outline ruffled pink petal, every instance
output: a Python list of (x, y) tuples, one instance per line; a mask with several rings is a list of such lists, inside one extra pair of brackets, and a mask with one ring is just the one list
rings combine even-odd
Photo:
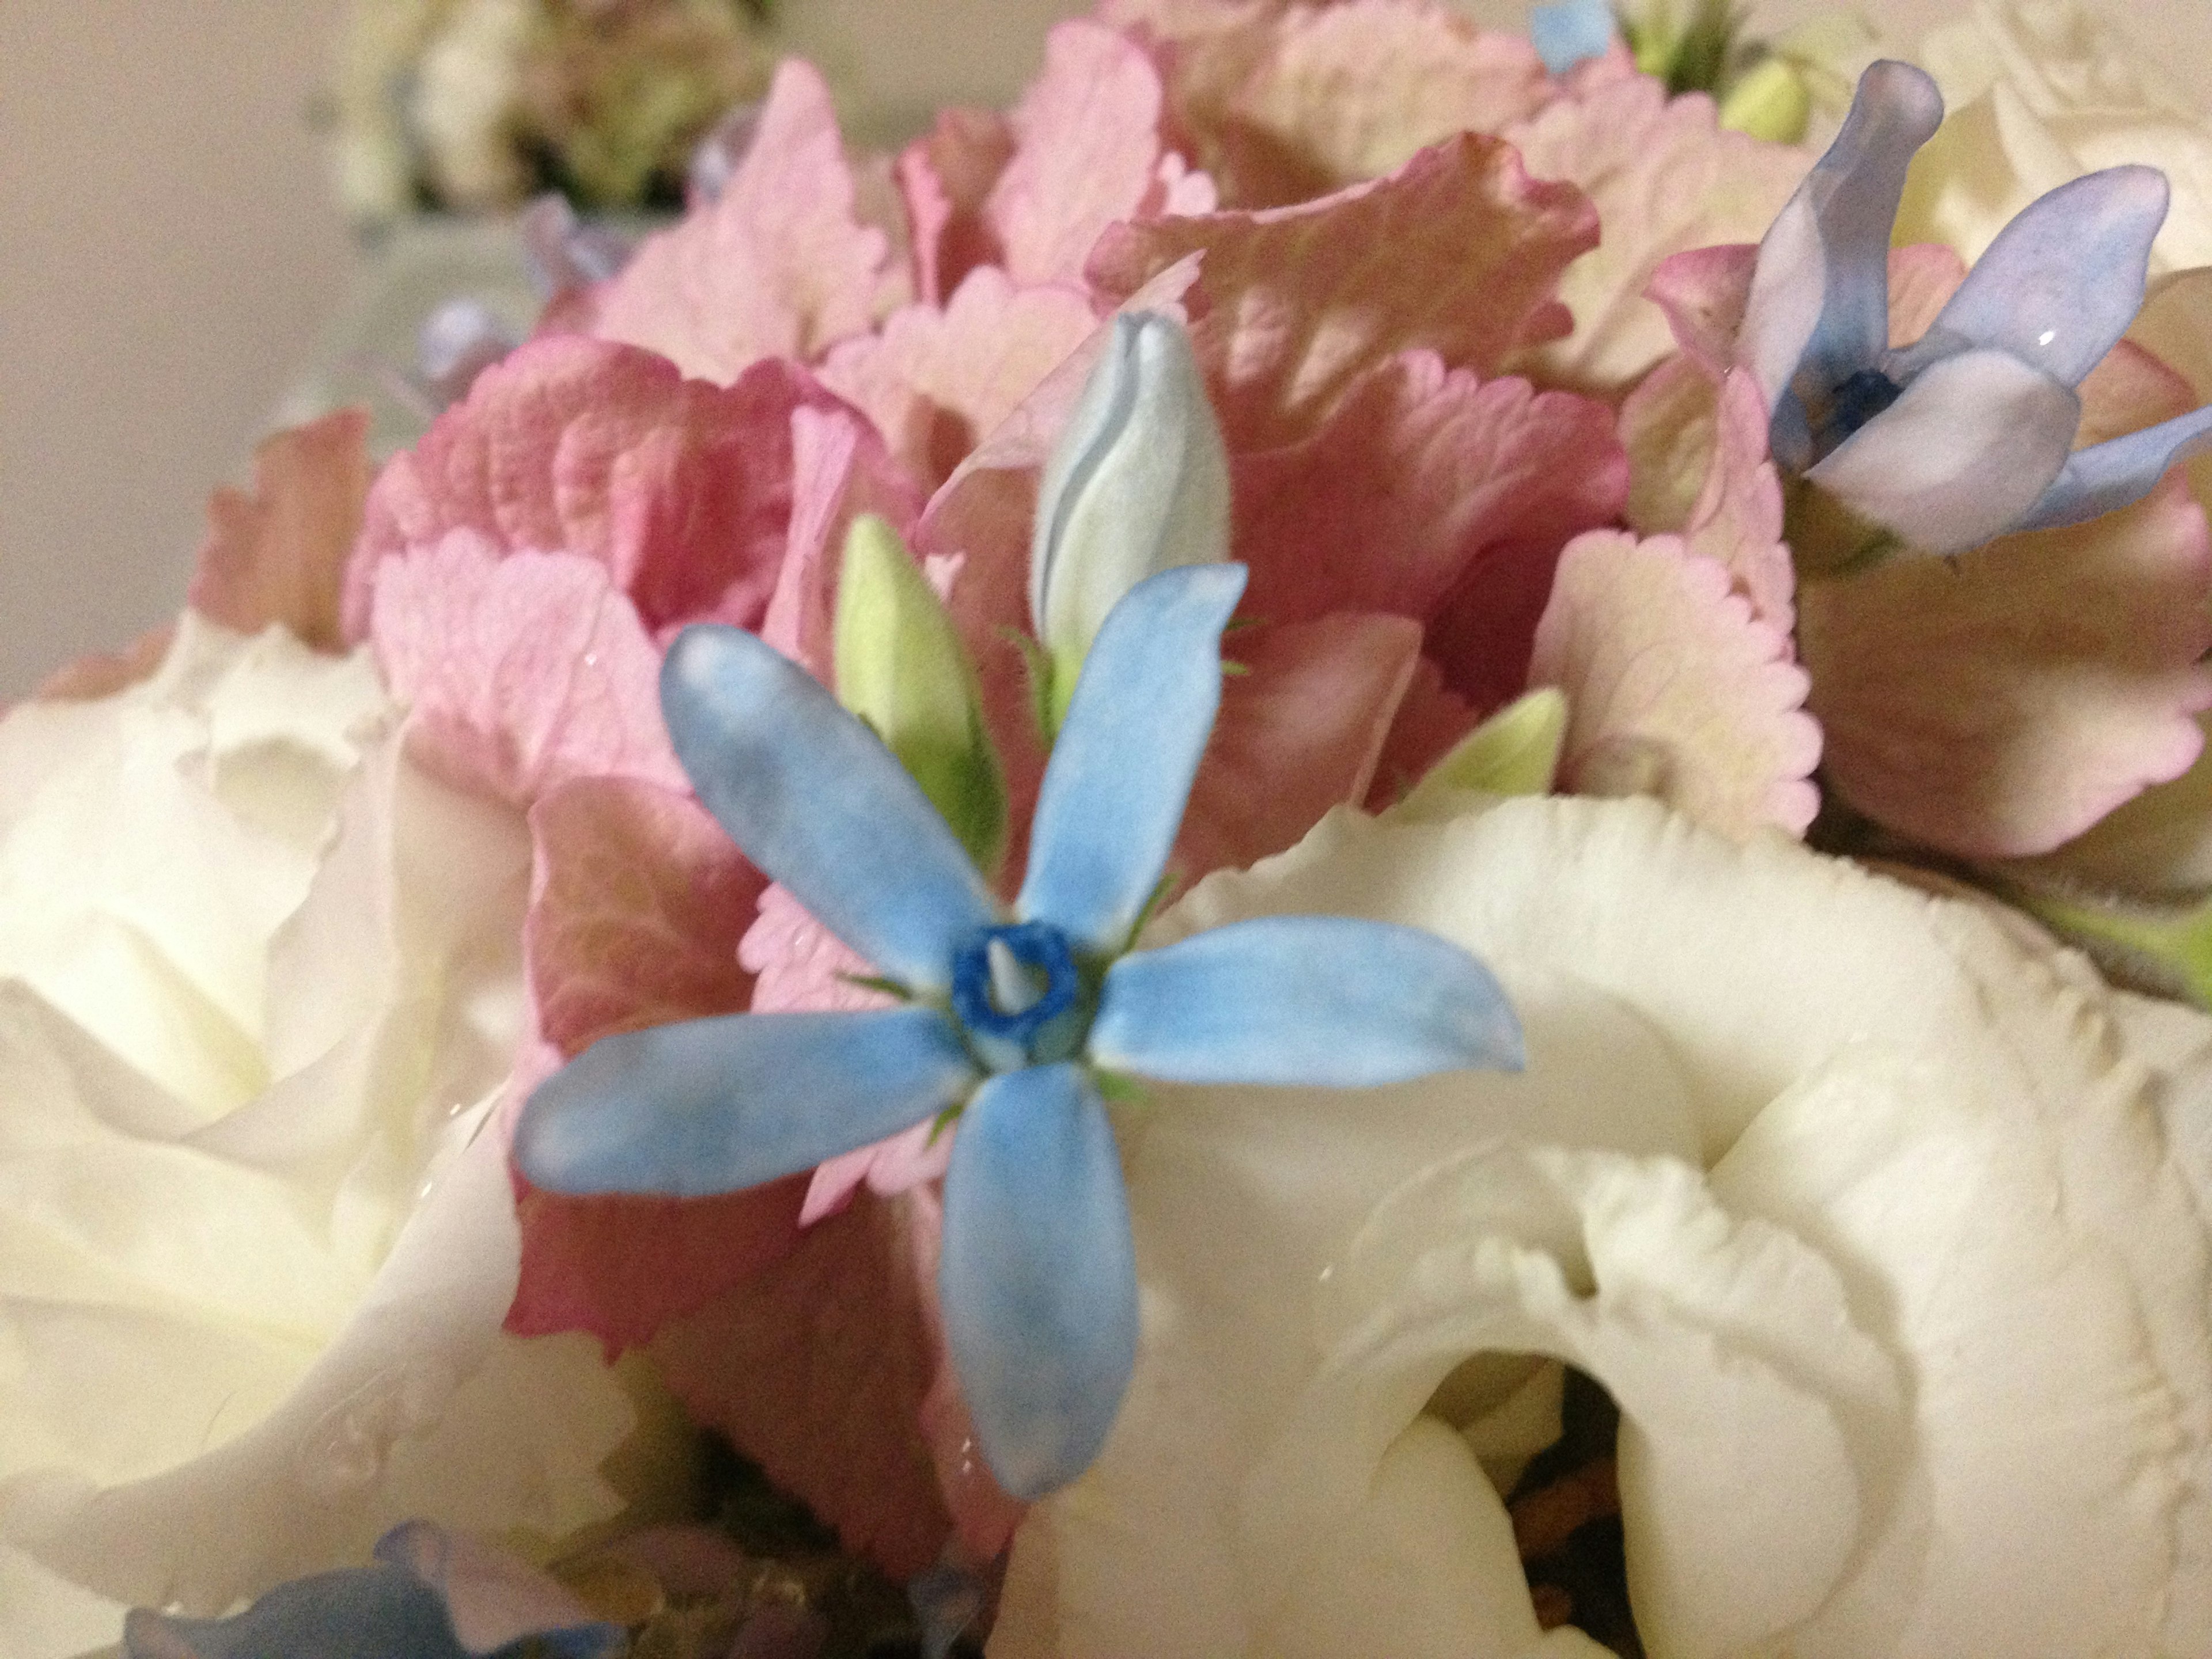
[(208, 507), (208, 534), (201, 546), (188, 597), (191, 608), (226, 627), (248, 634), (280, 623), (308, 645), (331, 653), (343, 650), (339, 592), (347, 560), (362, 526), (370, 471), (365, 445), (368, 416), (349, 408), (267, 438), (255, 450), (253, 494), (227, 488), (216, 490)]
[(1101, 239), (1089, 269), (1095, 287), (1117, 302), (1192, 253), (1204, 254), (1193, 340), (1214, 379), (1217, 405), (1233, 451), (1291, 443), (1318, 428), (1352, 382), (1383, 360), (1415, 348), (1435, 351), (1447, 365), (1490, 376), (1514, 348), (1565, 334), (1571, 320), (1552, 296), (1561, 270), (1597, 240), (1595, 213), (1573, 186), (1534, 181), (1504, 142), (1467, 135), (1423, 152), (1390, 178), (1297, 207), (1117, 225)]
[(1801, 834), (1818, 809), (1818, 793), (1809, 778), (1820, 754), (1820, 730), (1803, 710), (1808, 678), (1792, 659), (1789, 636), (1755, 617), (1721, 564), (1688, 551), (1680, 540), (1597, 531), (1567, 547), (1534, 643), (1529, 682), (1563, 690), (1571, 711), (1561, 767), (1564, 787), (1582, 793), (1653, 793), (1713, 829), (1742, 838), (1770, 824)]
[(1570, 393), (1535, 393), (1526, 381), (1448, 370), (1432, 352), (1407, 352), (1365, 374), (1312, 435), (1285, 447), (1234, 457), (1235, 554), (1252, 569), (1246, 610), (1273, 622), (1304, 621), (1341, 611), (1389, 611), (1426, 622), (1484, 550), (1505, 543), (1563, 544), (1575, 534), (1614, 520), (1626, 490), (1628, 465), (1606, 407)]
[[(1235, 174), (1240, 205), (1273, 205), (1393, 173), (1424, 149), (1464, 131), (1498, 133), (1531, 115), (1555, 94), (1540, 59), (1524, 37), (1481, 30), (1459, 12), (1422, 0), (1349, 0), (1346, 4), (1285, 9), (1264, 29), (1243, 31), (1264, 40), (1237, 85), (1208, 112), (1212, 139), (1243, 155)], [(1269, 189), (1258, 162), (1263, 153), (1278, 183)]]
[(1644, 294), (1660, 308), (1679, 347), (1717, 377), (1734, 364), (1735, 339), (1741, 330), (1759, 251), (1755, 242), (1698, 248), (1668, 256), (1654, 270)]
[(738, 951), (769, 883), (690, 795), (623, 778), (593, 777), (572, 781), (543, 795), (529, 812), (535, 846), (532, 891), (524, 930), (525, 955), (540, 1034), (571, 1058), (603, 1035), (744, 1010), (751, 999), (752, 976), (739, 967)]
[(525, 807), (570, 778), (623, 775), (681, 792), (687, 783), (669, 745), (657, 700), (659, 657), (628, 598), (614, 589), (604, 564), (572, 554), (523, 552), (502, 558), (482, 536), (463, 528), (429, 546), (377, 562), (368, 630), (379, 665), (395, 699), (410, 707), (410, 752), (449, 783)]
[(2203, 740), (2192, 714), (2212, 705), (2212, 681), (2197, 660), (2212, 643), (2212, 542), (2185, 478), (2173, 475), (2138, 504), (2074, 528), (2003, 538), (1951, 561), (1899, 560), (1857, 578), (1809, 584), (1799, 593), (1801, 650), (1814, 679), (1811, 706), (1828, 733), (1826, 774), (1834, 789), (1870, 817), (1926, 844), (1969, 857), (2039, 854), (2085, 830), (2147, 786), (2176, 777), (2193, 762)]
[(1660, 363), (1622, 400), (1619, 417), (1620, 436), (1630, 461), (1631, 485), (1622, 515), (1626, 526), (1642, 536), (1678, 532), (1685, 527), (1705, 492), (1715, 454), (1721, 381), (1701, 359), (1682, 351)]
[(1395, 715), (1376, 764), (1365, 805), (1371, 813), (1386, 811), (1409, 793), (1422, 778), (1480, 722), (1473, 707), (1445, 685), (1443, 673), (1431, 659), (1420, 658)]
[(723, 1432), (780, 1487), (799, 1498), (837, 1531), (845, 1547), (871, 1558), (895, 1581), (912, 1577), (934, 1563), (952, 1528), (918, 1418), (940, 1364), (941, 1346), (925, 1284), (934, 1263), (919, 1263), (906, 1207), (914, 1199), (883, 1200), (861, 1194), (847, 1210), (807, 1230), (790, 1253), (712, 1304), (663, 1328), (648, 1349), (668, 1386), (696, 1421)]
[(859, 414), (840, 409), (798, 408), (792, 416), (792, 496), (787, 533), (775, 584), (757, 631), (763, 639), (827, 684), (832, 679), (835, 596), (846, 534), (854, 520), (866, 514), (882, 517), (903, 536), (910, 532), (922, 504), (921, 492), (890, 458), (880, 435)]
[(924, 303), (941, 306), (977, 266), (998, 262), (1002, 256), (996, 233), (983, 212), (993, 187), (1012, 156), (1016, 140), (1010, 122), (997, 112), (953, 107), (940, 112), (930, 133), (911, 143), (897, 158), (895, 175), (906, 210), (915, 264), (917, 296)]
[(1224, 655), (1245, 670), (1224, 680), (1220, 712), (1191, 794), (1177, 845), (1176, 868), (1191, 878), (1216, 868), (1246, 866), (1296, 843), (1330, 808), (1364, 801), (1395, 715), (1420, 657), (1419, 625), (1400, 617), (1341, 613), (1316, 620), (1238, 631), (1224, 642)]
[(636, 348), (568, 336), (531, 343), (478, 378), (467, 399), (442, 416), (416, 447), (387, 465), (370, 495), (360, 550), (349, 574), (348, 622), (357, 632), (364, 619), (376, 561), (467, 527), (501, 550), (560, 550), (600, 560), (654, 630), (700, 617), (756, 627), (775, 578), (791, 512), (792, 414), (800, 407), (836, 407), (836, 400), (802, 372), (781, 362), (757, 365), (726, 390), (682, 377), (669, 362)]
[(1668, 98), (1663, 83), (1647, 76), (1612, 79), (1586, 94), (1559, 100), (1507, 133), (1534, 176), (1573, 183), (1592, 198), (1603, 226), (1603, 241), (1568, 269), (1559, 292), (1576, 319), (1572, 334), (1535, 352), (1531, 371), (1547, 382), (1611, 390), (1629, 385), (1671, 350), (1668, 317), (1644, 292), (1663, 261), (1684, 251), (1758, 240), (1789, 200), (1813, 158), (1797, 148), (1766, 143), (1720, 128), (1712, 100), (1700, 94)]
[[(744, 1010), (752, 986), (736, 954), (766, 882), (689, 795), (627, 780), (586, 777), (548, 792), (530, 811), (536, 856), (523, 945), (545, 1070), (611, 1033)], [(523, 1273), (507, 1326), (523, 1334), (581, 1328), (599, 1337), (611, 1353), (647, 1341), (664, 1323), (706, 1304), (775, 1260), (795, 1242), (803, 1178), (702, 1200), (624, 1196), (577, 1198), (543, 1192), (516, 1178), (523, 1243)]]
[(602, 337), (648, 348), (674, 361), (685, 374), (728, 385), (750, 364), (766, 356), (809, 361), (833, 343), (869, 327), (885, 274), (889, 240), (855, 213), (855, 187), (827, 88), (813, 67), (793, 58), (778, 69), (746, 155), (714, 204), (643, 243), (625, 269), (596, 292), (594, 326)]
[(1160, 76), (1149, 54), (1132, 40), (1097, 23), (1077, 20), (1055, 26), (1048, 39), (1044, 68), (1011, 118), (1017, 146), (985, 203), (984, 216), (994, 231), (1007, 273), (1022, 284), (1079, 282), (1098, 236), (1110, 223), (1164, 210), (1167, 193), (1188, 177), (1180, 160), (1164, 170), (1160, 128), (1165, 99)]
[(1488, 550), (1470, 566), (1430, 623), (1424, 649), (1443, 674), (1445, 687), (1481, 716), (1495, 711), (1526, 690), (1536, 627), (1550, 597), (1562, 548), (1554, 541), (1505, 544)]
[(906, 470), (933, 489), (1066, 357), (1097, 328), (1097, 319), (1083, 294), (1064, 286), (1019, 287), (1000, 269), (982, 266), (968, 275), (945, 308), (917, 304), (892, 313), (878, 333), (860, 337), (834, 349), (823, 363), (823, 380), (867, 414)]

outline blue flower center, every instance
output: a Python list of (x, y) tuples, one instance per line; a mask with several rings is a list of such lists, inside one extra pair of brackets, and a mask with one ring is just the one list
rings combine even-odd
[(1048, 923), (1031, 922), (985, 928), (961, 950), (954, 963), (950, 1006), (980, 1058), (994, 1070), (1003, 1071), (1069, 1058), (1081, 1045), (1081, 975), (1066, 937)]
[(1854, 373), (1833, 390), (1829, 423), (1835, 431), (1837, 441), (1855, 433), (1895, 403), (1903, 388), (1878, 369), (1864, 368)]

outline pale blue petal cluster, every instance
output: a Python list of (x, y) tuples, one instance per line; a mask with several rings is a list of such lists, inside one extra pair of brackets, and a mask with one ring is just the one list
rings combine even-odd
[(1615, 23), (1610, 0), (1559, 0), (1530, 7), (1528, 34), (1548, 71), (1561, 76), (1580, 62), (1605, 56), (1614, 39)]
[(2142, 497), (2172, 463), (2212, 440), (2212, 407), (2142, 433), (2072, 453), (2081, 419), (2078, 385), (2119, 340), (2142, 306), (2151, 244), (2167, 211), (2167, 182), (2154, 168), (2120, 166), (2075, 180), (2039, 198), (2005, 227), (1919, 342), (1892, 349), (1888, 337), (1887, 254), (1909, 163), (1942, 120), (1942, 100), (1931, 78), (1910, 64), (1884, 60), (1866, 70), (1843, 129), (1764, 238), (1736, 352), (1768, 395), (1775, 459), (1914, 549), (1948, 555), (2010, 532), (2077, 524)]
[(680, 635), (664, 668), (662, 701), (677, 750), (702, 799), (756, 863), (913, 998), (882, 1012), (728, 1016), (604, 1038), (537, 1091), (520, 1121), (514, 1153), (526, 1176), (552, 1191), (706, 1194), (759, 1183), (961, 1108), (945, 1187), (939, 1288), (949, 1348), (993, 1472), (1013, 1494), (1033, 1498), (1079, 1474), (1103, 1444), (1134, 1364), (1138, 1289), (1121, 1169), (1097, 1071), (1199, 1082), (1372, 1086), (1459, 1067), (1520, 1064), (1519, 1028), (1492, 976), (1459, 948), (1414, 930), (1342, 918), (1284, 918), (1237, 924), (1147, 952), (1128, 949), (1161, 878), (1220, 697), (1219, 637), (1245, 586), (1242, 565), (1206, 562), (1172, 568), (1142, 580), (1111, 611), (1092, 644), (1043, 781), (1021, 895), (1006, 913), (896, 757), (810, 677), (749, 633), (704, 625)]

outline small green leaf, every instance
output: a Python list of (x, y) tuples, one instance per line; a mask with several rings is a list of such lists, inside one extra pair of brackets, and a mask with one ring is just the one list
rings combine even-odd
[(882, 976), (840, 971), (836, 976), (842, 981), (860, 988), (890, 996), (901, 1002), (912, 1002), (915, 995), (909, 988), (895, 980)]
[(2212, 898), (2185, 904), (2156, 905), (2105, 896), (2059, 893), (2008, 886), (2008, 895), (2034, 916), (2096, 958), (2112, 976), (2124, 983), (2191, 1001), (2212, 1010)]
[(944, 1109), (933, 1119), (929, 1133), (925, 1139), (925, 1150), (933, 1148), (939, 1138), (962, 1115), (965, 1109), (965, 1102)]
[(1720, 125), (1767, 142), (1793, 145), (1802, 140), (1809, 121), (1813, 100), (1806, 77), (1796, 64), (1777, 55), (1761, 58), (1729, 87), (1719, 103)]
[(847, 537), (834, 624), (835, 674), (839, 700), (880, 736), (942, 813), (981, 872), (993, 873), (1003, 850), (1007, 808), (1001, 768), (981, 717), (980, 696), (972, 665), (943, 605), (889, 524), (870, 514), (855, 520)]
[(1110, 1103), (1119, 1105), (1136, 1105), (1144, 1103), (1146, 1097), (1141, 1080), (1126, 1074), (1095, 1067), (1092, 1073), (1094, 1083), (1103, 1098)]

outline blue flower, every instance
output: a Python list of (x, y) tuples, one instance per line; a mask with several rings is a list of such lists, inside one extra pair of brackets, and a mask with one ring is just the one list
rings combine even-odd
[(940, 816), (890, 750), (805, 672), (744, 631), (699, 625), (678, 636), (663, 669), (662, 702), (676, 750), (704, 803), (756, 864), (906, 994), (902, 1006), (863, 1012), (725, 1016), (603, 1038), (539, 1089), (522, 1115), (514, 1154), (529, 1180), (557, 1192), (704, 1194), (763, 1183), (956, 1109), (961, 1112), (946, 1179), (939, 1288), (949, 1348), (993, 1474), (1016, 1496), (1037, 1498), (1087, 1468), (1109, 1430), (1134, 1364), (1139, 1301), (1126, 1200), (1099, 1073), (1205, 1084), (1376, 1085), (1464, 1066), (1519, 1064), (1519, 1028), (1492, 975), (1458, 948), (1418, 930), (1336, 917), (1275, 917), (1226, 926), (1153, 951), (1129, 949), (1159, 884), (1219, 702), (1218, 638), (1244, 587), (1243, 566), (1203, 563), (1170, 569), (1138, 583), (1109, 614), (1089, 652), (1041, 787), (1023, 886), (1010, 912), (1000, 905)]
[(1549, 3), (1535, 3), (1529, 8), (1528, 31), (1530, 40), (1547, 68), (1553, 75), (1563, 75), (1580, 62), (1603, 57), (1610, 49), (1615, 35), (1615, 22), (1610, 0), (1553, 0)]
[(627, 1646), (627, 1632), (621, 1626), (594, 1621), (561, 1586), (516, 1560), (422, 1522), (408, 1522), (388, 1532), (374, 1548), (379, 1565), (318, 1574), (279, 1585), (234, 1617), (189, 1620), (138, 1608), (125, 1621), (125, 1659), (611, 1659)]
[(1775, 460), (1904, 544), (1935, 554), (1959, 552), (2007, 532), (2078, 524), (2140, 499), (2172, 465), (2212, 436), (2212, 409), (2202, 409), (2143, 431), (2072, 452), (2081, 411), (2075, 388), (2120, 338), (2142, 306), (2151, 243), (2167, 211), (2167, 182), (2154, 168), (2122, 166), (2078, 179), (2041, 197), (2005, 226), (1920, 341), (1893, 350), (1888, 343), (1887, 252), (1909, 162), (1942, 119), (1941, 94), (1922, 70), (1886, 60), (1865, 71), (1843, 130), (1763, 239), (1735, 355), (1768, 395)]

